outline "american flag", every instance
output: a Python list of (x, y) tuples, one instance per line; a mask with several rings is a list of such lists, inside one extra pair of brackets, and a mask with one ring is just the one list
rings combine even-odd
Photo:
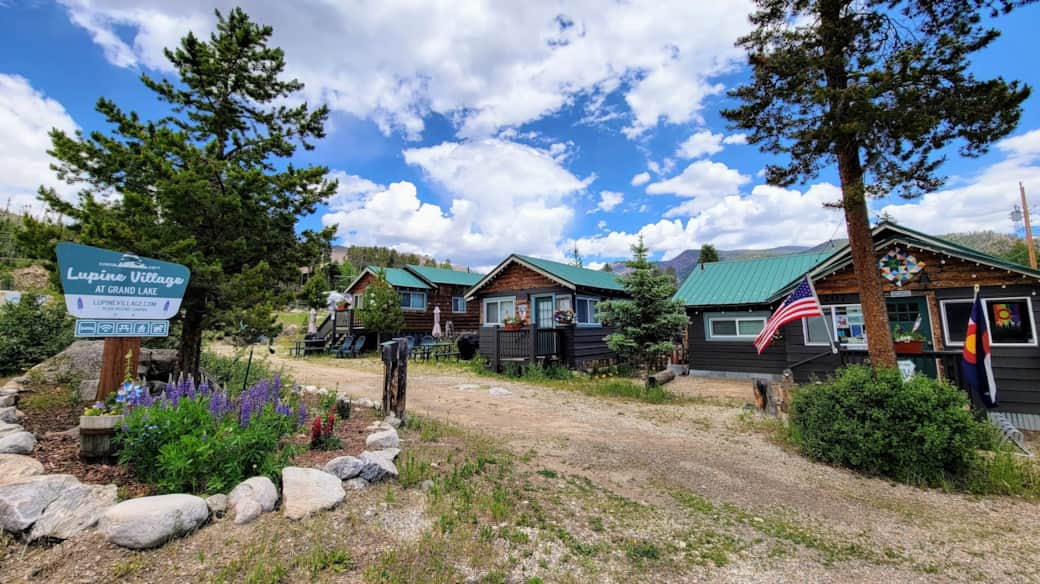
[(768, 347), (779, 328), (785, 324), (805, 317), (822, 316), (822, 309), (810, 280), (807, 275), (768, 320), (765, 326), (754, 342), (759, 354)]

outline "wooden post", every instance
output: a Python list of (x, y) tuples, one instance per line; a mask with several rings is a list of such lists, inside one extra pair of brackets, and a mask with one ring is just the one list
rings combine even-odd
[(1032, 233), (1029, 214), (1029, 209), (1026, 195), (1023, 183), (1019, 182), (1020, 193), (1023, 210), (1023, 214), (1030, 265), (1033, 270), (1037, 269), (1037, 260)]
[(535, 364), (537, 357), (537, 326), (531, 323), (529, 331), (528, 347), (529, 355), (529, 365)]
[(129, 351), (133, 353), (131, 367), (132, 374), (136, 377), (140, 358), (141, 339), (137, 337), (110, 337), (105, 339), (102, 357), (102, 362), (97, 389), (96, 401), (104, 401), (109, 394), (115, 391), (125, 378), (126, 368), (126, 356)]
[(406, 400), (407, 378), (408, 350), (407, 342), (404, 339), (400, 338), (396, 340), (397, 366), (397, 388), (394, 412), (396, 417), (404, 424), (406, 420), (405, 418)]
[(492, 362), (493, 372), (497, 374), (500, 370), (500, 342), (501, 328), (498, 326), (494, 326), (492, 338), (494, 339), (492, 355), (493, 355)]

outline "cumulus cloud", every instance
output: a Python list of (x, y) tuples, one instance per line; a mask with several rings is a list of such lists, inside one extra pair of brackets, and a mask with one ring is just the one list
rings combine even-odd
[(589, 212), (592, 213), (599, 211), (610, 212), (623, 202), (624, 198), (623, 194), (619, 192), (607, 191), (602, 191), (600, 194), (600, 199), (596, 208)]
[(743, 145), (748, 143), (747, 135), (742, 133), (737, 133), (726, 136), (722, 141), (723, 144), (728, 145)]
[(666, 216), (692, 216), (706, 209), (725, 196), (738, 194), (740, 187), (750, 181), (750, 177), (746, 176), (722, 163), (705, 160), (697, 160), (689, 165), (682, 173), (669, 179), (649, 184), (646, 193), (657, 195), (670, 194), (693, 199), (667, 211)]
[(723, 151), (723, 145), (724, 135), (720, 133), (714, 133), (709, 130), (703, 130), (693, 134), (679, 146), (676, 155), (687, 159), (693, 159), (711, 155)]
[(649, 182), (651, 178), (649, 172), (644, 171), (635, 175), (631, 180), (631, 186), (640, 186), (645, 184)]
[[(479, 138), (553, 114), (587, 97), (587, 118), (602, 124), (618, 117), (605, 96), (618, 93), (628, 107), (626, 134), (635, 137), (661, 123), (679, 124), (699, 120), (705, 99), (724, 89), (711, 79), (738, 66), (744, 55), (732, 42), (749, 29), (750, 0), (711, 3), (668, 0), (604, 3), (598, 0), (574, 0), (562, 5), (555, 0), (467, 3), (463, 9), (454, 0), (359, 2), (310, 3), (304, 11), (292, 3), (274, 3), (257, 0), (218, 0), (214, 5), (225, 12), (240, 4), (255, 20), (275, 26), (274, 42), (286, 50), (289, 73), (306, 82), (310, 98), (327, 102), (334, 109), (376, 121), (385, 132), (399, 131), (413, 138), (420, 136), (430, 112), (444, 115), (456, 123), (460, 137)], [(162, 47), (172, 46), (190, 29), (203, 36), (213, 29), (212, 4), (155, 0), (61, 0), (72, 22), (86, 30), (113, 65), (167, 69)]]
[(35, 213), (42, 209), (42, 204), (36, 200), (36, 190), (42, 185), (54, 187), (61, 196), (71, 198), (76, 189), (58, 180), (49, 166), (53, 161), (46, 152), (51, 146), (48, 132), (54, 127), (71, 134), (77, 130), (77, 125), (59, 102), (44, 95), (33, 87), (27, 79), (16, 75), (0, 74), (0, 136), (4, 136), (0, 143), (0, 204), (18, 212), (28, 210)]

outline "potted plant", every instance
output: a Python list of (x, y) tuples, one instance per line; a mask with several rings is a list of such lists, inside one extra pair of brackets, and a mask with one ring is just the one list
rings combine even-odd
[(507, 316), (503, 321), (504, 329), (508, 331), (515, 331), (520, 329), (527, 325), (527, 320), (524, 318), (516, 316)]
[(139, 404), (147, 394), (146, 388), (133, 382), (133, 364), (132, 353), (127, 353), (126, 376), (123, 383), (103, 401), (98, 401), (89, 407), (85, 408), (80, 418), (79, 429), (81, 447), (80, 452), (81, 458), (108, 460), (114, 456), (114, 438), (116, 433), (122, 430), (124, 413), (128, 404)]
[(575, 321), (575, 312), (569, 309), (559, 309), (554, 312), (553, 318), (556, 323), (562, 326), (574, 325)]
[(923, 346), (925, 341), (925, 337), (917, 331), (912, 331), (906, 332), (902, 331), (898, 331), (893, 334), (894, 348), (896, 353), (911, 354), (921, 354), (923, 350)]

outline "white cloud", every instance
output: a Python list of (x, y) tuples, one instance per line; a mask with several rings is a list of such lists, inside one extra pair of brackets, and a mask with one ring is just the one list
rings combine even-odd
[[(474, 266), (494, 265), (510, 253), (525, 253), (550, 257), (561, 257), (556, 244), (563, 239), (565, 229), (573, 218), (574, 200), (592, 179), (581, 180), (560, 166), (546, 150), (496, 139), (464, 142), (447, 142), (435, 146), (404, 150), (405, 162), (420, 167), (428, 179), (446, 193), (447, 202), (440, 204), (422, 202), (415, 184), (405, 181), (393, 183), (384, 189), (357, 176), (343, 182), (340, 172), (341, 186), (322, 219), (325, 225), (339, 224), (338, 237), (345, 243), (392, 246), (400, 250), (427, 254)], [(434, 195), (426, 192), (422, 198), (428, 200)]]
[(78, 127), (60, 103), (33, 88), (28, 80), (16, 75), (0, 74), (0, 136), (4, 136), (0, 143), (0, 209), (10, 204), (11, 211), (21, 212), (28, 209), (35, 213), (41, 211), (43, 206), (36, 198), (36, 190), (42, 185), (54, 187), (61, 197), (72, 198), (76, 188), (59, 181), (49, 166), (53, 161), (46, 151), (52, 146), (47, 133), (54, 127), (72, 135)]
[(599, 211), (610, 212), (623, 202), (624, 198), (623, 194), (619, 192), (607, 191), (601, 191), (599, 201), (596, 208), (589, 212), (592, 213)]
[(740, 187), (750, 181), (750, 177), (746, 176), (722, 163), (705, 160), (697, 160), (691, 164), (679, 175), (663, 181), (652, 183), (647, 187), (646, 192), (654, 195), (671, 194), (694, 199), (682, 204), (668, 211), (665, 216), (692, 216), (709, 207), (725, 196), (738, 194)]
[(747, 135), (743, 133), (737, 133), (726, 136), (722, 141), (723, 144), (728, 145), (743, 145), (748, 143)]
[(714, 133), (709, 130), (704, 130), (693, 134), (679, 146), (676, 155), (686, 159), (693, 159), (711, 155), (723, 151), (723, 145), (724, 135)]
[[(367, 4), (357, 0), (308, 4), (304, 11), (292, 3), (274, 3), (257, 0), (218, 0), (214, 6), (225, 12), (239, 4), (258, 22), (274, 25), (274, 43), (285, 49), (289, 73), (305, 82), (310, 99), (325, 101), (334, 109), (376, 121), (385, 132), (399, 131), (413, 138), (422, 134), (428, 114), (441, 113), (456, 122), (461, 137), (480, 138), (554, 114), (580, 97), (588, 98), (587, 118), (603, 123), (618, 117), (607, 96), (618, 93), (629, 107), (627, 135), (637, 136), (661, 123), (679, 124), (700, 119), (705, 99), (723, 90), (712, 78), (739, 65), (744, 55), (733, 41), (751, 27), (747, 20), (751, 0), (712, 3), (665, 0), (604, 3), (598, 0), (507, 2), (436, 0), (419, 3), (395, 0)], [(88, 31), (113, 65), (167, 68), (161, 47), (172, 46), (190, 28), (201, 37), (213, 30), (212, 4), (158, 0), (61, 0), (73, 22)]]
[(640, 186), (649, 182), (651, 178), (649, 172), (644, 171), (635, 175), (631, 180), (631, 186)]
[(601, 230), (605, 230), (608, 226), (608, 225), (607, 221), (603, 220), (601, 220), (597, 222), (597, 228)]

